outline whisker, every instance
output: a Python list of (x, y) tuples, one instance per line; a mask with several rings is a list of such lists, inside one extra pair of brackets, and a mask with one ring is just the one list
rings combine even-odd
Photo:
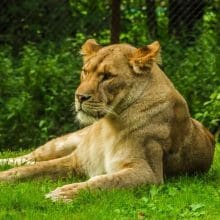
[(90, 102), (93, 104), (104, 104), (102, 102), (93, 100)]
[(85, 103), (83, 106), (84, 108), (95, 109), (103, 110), (104, 109), (104, 105), (102, 104), (95, 104), (95, 106), (92, 102), (92, 104), (88, 103)]
[(108, 114), (112, 115), (116, 117), (118, 116), (116, 112), (112, 111), (114, 110), (110, 108), (105, 108), (105, 112)]

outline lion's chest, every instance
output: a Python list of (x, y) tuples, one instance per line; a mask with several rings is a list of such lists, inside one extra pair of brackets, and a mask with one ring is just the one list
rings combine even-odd
[(88, 134), (88, 135), (82, 142), (78, 147), (76, 152), (77, 154), (77, 158), (81, 167), (81, 168), (85, 174), (91, 177), (98, 175), (104, 174), (109, 172), (110, 168), (110, 161), (113, 156), (113, 155), (108, 151), (114, 147), (116, 138), (114, 133), (112, 132), (110, 128), (102, 124), (103, 125), (97, 125), (92, 128)]
[(92, 144), (89, 147), (88, 145), (87, 154), (84, 154), (82, 159), (80, 159), (84, 162), (82, 164), (83, 166), (83, 170), (87, 173), (85, 174), (91, 177), (98, 175), (104, 174), (105, 172), (104, 153), (103, 151), (101, 141), (100, 143)]

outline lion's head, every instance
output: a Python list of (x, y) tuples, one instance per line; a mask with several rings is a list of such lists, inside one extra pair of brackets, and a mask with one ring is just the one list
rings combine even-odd
[(117, 116), (133, 102), (137, 99), (148, 79), (153, 63), (158, 62), (159, 58), (160, 45), (157, 41), (149, 45), (139, 49), (127, 44), (118, 44), (102, 47), (97, 44), (95, 40), (87, 40), (85, 44), (82, 47), (81, 52), (83, 56), (84, 63), (81, 74), (81, 82), (75, 93), (75, 105), (77, 113), (77, 117), (82, 124), (90, 124), (99, 119), (105, 116)]

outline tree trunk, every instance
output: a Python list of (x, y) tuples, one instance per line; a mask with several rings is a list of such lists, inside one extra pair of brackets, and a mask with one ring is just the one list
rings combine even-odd
[(202, 19), (202, 17), (204, 13), (205, 4), (204, 0), (169, 0), (168, 10), (169, 24), (169, 34), (178, 38), (184, 38), (188, 40), (192, 40), (193, 41), (195, 36), (198, 35), (198, 31), (195, 27), (197, 22)]
[(156, 13), (156, 9), (155, 0), (147, 0), (145, 1), (146, 3), (147, 22), (147, 25), (150, 38), (153, 39), (157, 38), (157, 24)]
[(111, 17), (111, 43), (119, 43), (120, 29), (120, 8), (121, 0), (112, 0), (111, 3), (112, 14)]

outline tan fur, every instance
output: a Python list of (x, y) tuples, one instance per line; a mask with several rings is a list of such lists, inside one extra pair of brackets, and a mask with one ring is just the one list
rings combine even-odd
[[(0, 181), (11, 181), (45, 175), (55, 176), (66, 175), (71, 172), (88, 175), (90, 179), (84, 182), (71, 184), (57, 188), (46, 196), (53, 200), (69, 201), (82, 189), (131, 187), (143, 184), (156, 184), (163, 183), (165, 176), (206, 171), (211, 167), (214, 150), (214, 144), (213, 135), (197, 121), (191, 118), (185, 101), (157, 64), (160, 56), (160, 46), (157, 41), (141, 49), (136, 48), (126, 44), (117, 44), (101, 48), (94, 40), (88, 40), (81, 49), (84, 56), (84, 64), (81, 76), (81, 82), (76, 92), (75, 104), (78, 118), (82, 124), (91, 125), (74, 133), (52, 140), (29, 154), (18, 158), (8, 159), (12, 164), (22, 160), (35, 164), (23, 166), (6, 171), (0, 173)], [(7, 159), (0, 160), (0, 164), (7, 163)]]

